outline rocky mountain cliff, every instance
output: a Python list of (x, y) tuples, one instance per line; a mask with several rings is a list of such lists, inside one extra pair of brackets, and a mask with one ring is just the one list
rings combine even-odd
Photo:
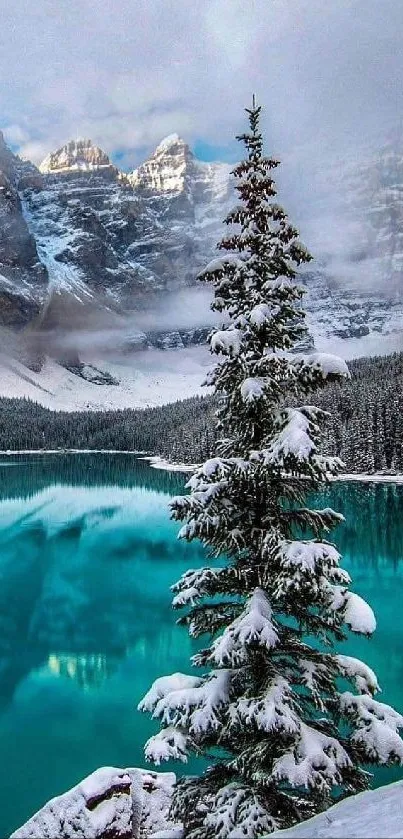
[(35, 167), (28, 163), (22, 163), (8, 148), (0, 131), (0, 324), (17, 328), (24, 326), (37, 316), (45, 300), (47, 293), (47, 272), (38, 255), (35, 239), (29, 229), (23, 214), (20, 190), (41, 188), (41, 178)]
[(87, 171), (104, 169), (113, 170), (114, 175), (118, 173), (117, 168), (112, 165), (107, 155), (89, 139), (80, 139), (70, 142), (55, 152), (50, 154), (44, 159), (39, 168), (40, 172), (44, 174), (51, 174), (76, 171)]
[[(0, 323), (14, 329), (27, 325), (42, 336), (41, 352), (52, 352), (47, 345), (48, 336), (85, 332), (90, 324), (122, 325), (118, 349), (127, 352), (148, 346), (167, 348), (205, 341), (206, 333), (206, 311), (186, 325), (186, 312), (176, 319), (174, 294), (194, 287), (197, 272), (213, 255), (216, 242), (222, 235), (222, 220), (234, 199), (229, 165), (221, 163), (208, 163), (197, 160), (186, 143), (175, 133), (161, 142), (149, 158), (130, 174), (121, 173), (104, 151), (87, 139), (71, 141), (46, 157), (39, 169), (15, 156), (0, 137)], [(348, 285), (328, 263), (326, 253), (316, 268), (304, 274), (311, 331), (314, 336), (348, 338), (403, 330), (403, 144), (395, 141), (347, 177), (343, 213), (360, 230), (355, 251), (350, 258), (371, 274), (370, 283)], [(153, 325), (152, 311), (170, 309), (169, 323)], [(71, 367), (78, 369), (79, 359), (71, 345), (67, 356)]]
[(231, 194), (228, 165), (198, 162), (186, 144), (175, 135), (162, 143), (148, 161), (130, 175), (121, 174), (103, 151), (86, 140), (71, 142), (47, 157), (40, 167), (41, 184), (25, 185), (20, 191), (23, 216), (49, 278), (49, 300), (46, 310), (46, 319), (52, 318), (52, 323), (63, 321), (66, 295), (83, 303), (120, 313), (143, 311), (161, 300), (161, 295), (193, 284), (196, 273), (211, 256)]
[(351, 193), (355, 200), (351, 201), (353, 214), (358, 207), (358, 212), (365, 221), (365, 228), (362, 249), (370, 264), (373, 280), (388, 299), (403, 297), (403, 138), (400, 132), (394, 135), (375, 158), (371, 158), (356, 169), (353, 187)]

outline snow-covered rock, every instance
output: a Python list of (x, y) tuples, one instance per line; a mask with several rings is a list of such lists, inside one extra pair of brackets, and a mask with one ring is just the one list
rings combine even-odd
[(158, 835), (170, 826), (167, 817), (175, 775), (171, 773), (159, 773), (138, 769), (120, 769), (105, 767), (96, 771), (68, 792), (51, 800), (27, 822), (13, 833), (11, 839), (103, 839), (107, 837), (115, 839), (145, 839), (153, 834)]
[(192, 203), (201, 204), (207, 200), (217, 202), (228, 199), (231, 195), (230, 182), (230, 166), (223, 163), (208, 163), (197, 160), (184, 140), (175, 133), (168, 136), (160, 142), (151, 156), (128, 176), (129, 182), (135, 187), (158, 194), (185, 192)]
[(39, 167), (40, 172), (44, 174), (55, 173), (62, 173), (76, 171), (89, 171), (101, 169), (107, 169), (114, 170), (115, 174), (118, 170), (112, 164), (107, 154), (89, 139), (72, 140), (54, 152), (49, 154), (42, 162)]

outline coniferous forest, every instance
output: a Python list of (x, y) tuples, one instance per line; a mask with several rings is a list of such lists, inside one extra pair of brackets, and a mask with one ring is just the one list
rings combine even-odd
[[(160, 455), (174, 462), (199, 462), (211, 453), (214, 440), (214, 399), (209, 396), (192, 398), (156, 408), (99, 412), (54, 412), (28, 400), (0, 398), (0, 449), (5, 450), (75, 448), (127, 450), (138, 450)], [(330, 413), (325, 430), (325, 445), (327, 453), (340, 456), (349, 472), (403, 471), (403, 419), (400, 409), (403, 397), (403, 352), (387, 356), (357, 359), (349, 363), (351, 379), (340, 383), (329, 383), (313, 400)]]

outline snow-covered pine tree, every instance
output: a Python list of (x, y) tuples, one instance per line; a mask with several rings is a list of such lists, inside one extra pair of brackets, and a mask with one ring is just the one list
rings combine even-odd
[(264, 156), (259, 124), (260, 108), (253, 106), (249, 114), (250, 130), (239, 138), (246, 146), (246, 158), (233, 170), (240, 202), (225, 220), (232, 232), (218, 246), (226, 254), (208, 265), (200, 277), (214, 286), (213, 310), (224, 313), (224, 326), (211, 334), (211, 350), (221, 357), (209, 380), (221, 399), (218, 420), (221, 437), (215, 456), (197, 470), (188, 483), (191, 494), (172, 500), (173, 518), (186, 522), (178, 535), (188, 540), (199, 539), (208, 547), (211, 557), (222, 559), (210, 567), (186, 572), (174, 586), (174, 607), (187, 609), (181, 620), (194, 638), (208, 634), (212, 641), (192, 659), (203, 675), (176, 674), (158, 679), (138, 706), (161, 721), (161, 731), (147, 742), (144, 753), (155, 763), (174, 758), (185, 762), (189, 753), (207, 756), (212, 766), (199, 777), (184, 778), (177, 784), (171, 815), (184, 824), (184, 837), (252, 837), (294, 824), (329, 806), (335, 799), (367, 788), (371, 777), (363, 766), (403, 762), (403, 744), (398, 733), (403, 717), (388, 706), (372, 699), (379, 686), (374, 672), (360, 660), (336, 653), (333, 644), (346, 638), (347, 629), (369, 636), (376, 626), (372, 610), (358, 595), (349, 591), (350, 576), (339, 566), (340, 555), (325, 535), (343, 518), (332, 510), (309, 507), (303, 500), (340, 468), (340, 461), (317, 452), (323, 412), (306, 404), (305, 397), (330, 378), (349, 375), (342, 360), (313, 352), (305, 356), (289, 352), (304, 336), (300, 288), (295, 284), (296, 268), (311, 259), (282, 208), (272, 200), (276, 194), (272, 171), (279, 162)]

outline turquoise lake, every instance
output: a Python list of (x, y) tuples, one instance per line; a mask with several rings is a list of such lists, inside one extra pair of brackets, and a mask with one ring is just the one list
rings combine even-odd
[[(187, 568), (203, 564), (203, 549), (196, 544), (186, 545), (176, 540), (178, 525), (169, 520), (169, 497), (181, 493), (186, 479), (182, 474), (159, 471), (132, 455), (59, 455), (1, 456), (0, 468), (0, 836), (7, 836), (50, 798), (63, 792), (100, 765), (131, 766), (144, 765), (142, 745), (156, 727), (147, 716), (137, 713), (136, 704), (157, 676), (180, 670), (188, 672), (193, 646), (184, 629), (176, 627), (169, 587)], [(353, 638), (342, 647), (345, 652), (362, 657), (376, 672), (384, 692), (379, 697), (403, 712), (403, 487), (388, 485), (334, 483), (320, 499), (343, 513), (347, 521), (334, 532), (334, 539), (344, 555), (344, 564), (353, 578), (352, 589), (369, 600), (378, 618), (378, 630), (371, 640)], [(403, 776), (403, 771), (391, 769), (376, 773), (376, 783), (386, 783)]]

